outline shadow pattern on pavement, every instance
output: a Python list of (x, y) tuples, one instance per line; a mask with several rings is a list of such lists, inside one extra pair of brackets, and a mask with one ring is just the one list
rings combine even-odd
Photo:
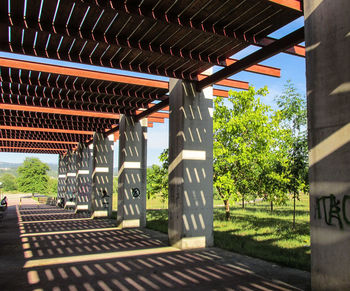
[[(22, 208), (12, 209), (13, 219), (18, 216), (18, 221), (16, 225), (12, 222), (12, 242), (16, 239), (17, 248), (13, 250), (16, 268), (11, 268), (6, 272), (6, 268), (0, 266), (1, 290), (170, 290), (300, 290), (300, 283), (293, 286), (281, 280), (259, 274), (252, 265), (243, 263), (242, 259), (234, 256), (228, 257), (228, 252), (213, 248), (207, 249), (182, 251), (168, 246), (166, 237), (146, 229), (118, 229), (114, 221), (106, 219), (89, 219), (87, 214), (75, 214), (70, 211), (47, 206), (27, 205)], [(264, 264), (257, 269), (267, 269)], [(11, 274), (15, 269), (16, 277)], [(5, 247), (0, 240), (1, 248)], [(300, 280), (306, 280), (301, 276)]]

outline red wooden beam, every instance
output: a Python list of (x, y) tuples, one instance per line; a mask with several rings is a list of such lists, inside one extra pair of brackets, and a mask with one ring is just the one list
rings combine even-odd
[[(169, 111), (169, 106), (165, 106), (165, 107), (160, 110), (164, 111)], [(151, 103), (149, 105), (148, 103), (148, 108), (151, 108), (155, 106), (157, 104)]]
[[(132, 16), (136, 16), (146, 18), (150, 20), (156, 20), (159, 22), (164, 22), (184, 27), (201, 32), (205, 32), (211, 34), (220, 35), (234, 39), (237, 39), (247, 44), (260, 45), (255, 36), (248, 33), (238, 34), (226, 31), (224, 28), (218, 28), (212, 23), (204, 23), (199, 21), (197, 22), (190, 19), (185, 19), (178, 15), (170, 13), (171, 11), (167, 12), (161, 9), (157, 9), (153, 10), (150, 5), (138, 5), (131, 1), (126, 1), (122, 2), (116, 1), (94, 0), (79, 0), (89, 5), (96, 5), (105, 10), (113, 9), (115, 11), (128, 14)], [(279, 4), (283, 3), (287, 7), (292, 8), (297, 0), (281, 0)], [(300, 11), (300, 16), (302, 16), (301, 9)]]
[(299, 0), (267, 0), (269, 1), (280, 5), (286, 7), (302, 12), (303, 10), (303, 6), (301, 1)]
[(228, 91), (219, 89), (213, 89), (213, 95), (217, 97), (223, 97), (227, 98), (228, 96)]
[(263, 48), (251, 54), (237, 62), (217, 72), (201, 81), (197, 82), (197, 89), (198, 91), (219, 81), (237, 73), (252, 65), (262, 61), (277, 54), (282, 51), (292, 46), (301, 42), (304, 38), (304, 27), (303, 27), (293, 32)]
[(14, 130), (29, 131), (46, 132), (53, 133), (51, 132), (64, 133), (78, 134), (87, 135), (93, 135), (94, 133), (93, 131), (73, 130), (60, 129), (50, 128), (42, 128), (30, 127), (16, 126), (12, 126), (0, 125), (0, 129), (7, 130)]
[(160, 110), (161, 110), (169, 105), (169, 98), (167, 98), (148, 109), (139, 113), (136, 117), (137, 120), (140, 120)]
[(50, 140), (34, 139), (25, 139), (7, 138), (1, 138), (0, 136), (0, 141), (6, 141), (23, 142), (41, 143), (58, 144), (70, 144), (75, 145), (79, 142), (63, 141)]
[[(103, 80), (94, 80), (83, 78), (78, 78), (78, 82), (74, 82), (77, 77), (73, 76), (67, 76), (51, 73), (49, 78), (43, 74), (39, 74), (34, 71), (30, 71), (22, 69), (21, 70), (17, 69), (13, 70), (4, 67), (0, 75), (0, 81), (11, 83), (43, 87), (47, 87), (53, 89), (79, 91), (87, 93), (88, 92), (95, 94), (103, 94), (115, 96), (135, 97), (149, 99), (161, 99), (168, 89), (159, 88), (155, 89), (152, 87), (144, 87), (147, 92), (138, 90), (141, 88), (137, 85), (131, 85), (133, 89), (122, 89), (117, 85), (121, 84)], [(100, 84), (105, 82), (108, 84)], [(111, 82), (115, 86), (111, 86)], [(85, 82), (86, 79), (89, 82)], [(92, 87), (91, 84), (95, 84)]]
[(67, 109), (62, 109), (45, 107), (35, 106), (20, 105), (14, 104), (7, 104), (1, 103), (0, 105), (0, 109), (25, 111), (34, 112), (51, 113), (58, 114), (71, 115), (78, 116), (95, 117), (102, 118), (119, 119), (120, 115), (115, 113), (107, 113), (88, 111), (79, 110)]
[(34, 112), (11, 110), (0, 109), (0, 116), (2, 115), (4, 119), (9, 118), (18, 118), (24, 120), (41, 119), (46, 120), (50, 122), (67, 122), (77, 124), (98, 124), (106, 126), (110, 126), (118, 123), (118, 119), (109, 119), (89, 117), (81, 116), (77, 116), (57, 114), (50, 113)]
[[(120, 95), (115, 95), (100, 93), (88, 93), (83, 91), (77, 90), (71, 90), (45, 87), (43, 86), (31, 85), (27, 85), (21, 84), (14, 82), (6, 82), (5, 80), (0, 88), (0, 91), (4, 94), (18, 95), (23, 96), (37, 98), (44, 98), (41, 100), (50, 99), (55, 100), (59, 100), (64, 102), (68, 102), (70, 105), (74, 104), (74, 106), (83, 106), (88, 104), (89, 108), (99, 106), (97, 107), (110, 106), (117, 107), (121, 110), (127, 106), (138, 107), (146, 107), (145, 102), (147, 101), (144, 97), (138, 96), (132, 96), (124, 95), (122, 99)], [(137, 102), (133, 101), (126, 102), (128, 97), (138, 97), (142, 99)], [(156, 97), (151, 99), (157, 99)]]
[(149, 122), (156, 123), (164, 123), (164, 119), (162, 118), (157, 118), (150, 116), (147, 117)]
[(114, 141), (115, 143), (118, 139), (119, 141), (119, 132), (120, 131), (114, 133)]
[[(144, 40), (136, 41), (128, 38), (120, 34), (114, 34), (111, 36), (107, 34), (99, 33), (98, 34), (90, 30), (84, 30), (84, 28), (75, 27), (69, 26), (69, 36), (78, 39), (85, 41), (92, 41), (100, 45), (109, 45), (116, 46), (116, 50), (120, 47), (143, 52), (151, 52), (160, 55), (166, 55), (172, 57), (181, 59), (187, 58), (199, 62), (206, 62), (215, 65), (219, 65), (226, 60), (220, 57), (215, 55), (208, 55), (195, 51), (191, 51), (175, 46), (173, 47), (167, 46), (161, 43), (150, 43)], [(24, 19), (17, 16), (11, 15), (10, 25), (15, 28), (24, 27), (31, 30), (40, 31), (42, 27), (45, 27), (45, 31), (51, 34), (54, 34), (61, 37), (67, 34), (67, 29), (66, 25), (61, 25), (52, 22), (48, 22), (44, 19), (32, 18), (28, 18)]]
[[(219, 85), (228, 87), (240, 89), (245, 89), (246, 91), (249, 87), (249, 83), (247, 82), (235, 80), (228, 79), (224, 79), (215, 83), (215, 85)], [(199, 81), (204, 79), (208, 76), (201, 74), (197, 76)]]
[[(148, 117), (161, 118), (169, 118), (169, 113), (161, 112), (153, 112), (153, 113), (148, 116)], [(137, 110), (136, 113), (136, 114), (140, 114), (144, 111)]]
[(64, 75), (68, 75), (78, 77), (101, 80), (110, 81), (120, 83), (130, 84), (144, 86), (160, 88), (164, 89), (168, 89), (168, 82), (164, 81), (153, 80), (144, 78), (127, 76), (118, 74), (107, 73), (103, 72), (99, 72), (86, 69), (81, 69), (66, 67), (58, 65), (53, 65), (27, 61), (17, 60), (1, 57), (0, 58), (0, 66), (21, 69)]
[[(288, 54), (297, 56), (301, 57), (305, 57), (305, 47), (301, 45), (296, 44), (296, 45), (290, 47), (283, 51), (283, 52)], [(277, 39), (269, 37), (265, 37), (265, 38), (259, 41), (258, 45), (261, 47), (265, 47), (271, 44), (276, 41), (277, 41)], [(303, 40), (299, 41), (302, 42), (302, 41)]]
[(14, 149), (29, 150), (33, 150), (52, 151), (65, 152), (68, 150), (66, 149), (61, 149), (45, 148), (39, 148), (23, 147), (12, 147), (4, 146), (0, 146), (0, 149)]
[[(245, 69), (245, 71), (270, 76), (276, 77), (280, 77), (281, 75), (281, 71), (279, 68), (275, 68), (270, 66), (260, 65), (262, 64), (256, 64)], [(239, 61), (239, 60), (231, 58), (228, 59), (227, 60), (227, 65), (230, 65)]]

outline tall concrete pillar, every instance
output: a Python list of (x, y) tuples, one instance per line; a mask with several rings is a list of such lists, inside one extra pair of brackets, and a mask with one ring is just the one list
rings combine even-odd
[(91, 207), (91, 199), (92, 183), (92, 179), (93, 157), (92, 159), (93, 144), (87, 146), (83, 144), (79, 144), (77, 151), (77, 204), (76, 211), (89, 211)]
[(58, 200), (61, 198), (65, 198), (66, 188), (66, 178), (67, 170), (66, 161), (63, 155), (59, 155), (58, 172), (58, 191), (57, 196)]
[(147, 158), (147, 119), (144, 119), (139, 122), (134, 122), (131, 117), (122, 116), (120, 120), (119, 129), (120, 134), (119, 141), (119, 161), (118, 184), (118, 200), (117, 223), (123, 227), (144, 227), (146, 224), (146, 194)]
[(93, 139), (93, 160), (92, 183), (92, 192), (91, 203), (92, 217), (110, 217), (112, 213), (113, 184), (113, 155), (114, 147), (113, 134), (105, 138), (103, 133), (95, 133)]
[(77, 156), (75, 152), (68, 152), (67, 157), (67, 170), (66, 187), (67, 191), (66, 196), (67, 194), (66, 206), (75, 208), (76, 204), (77, 192), (76, 182), (77, 166)]
[(169, 217), (168, 232), (170, 244), (182, 249), (211, 246), (213, 242), (213, 174), (212, 166), (213, 160), (213, 123), (212, 119), (213, 101), (213, 89), (209, 87), (200, 92), (196, 92), (195, 87), (192, 83), (174, 79), (170, 79), (170, 88), (169, 145), (169, 205), (168, 209)]
[(305, 23), (306, 59), (307, 93), (308, 102), (309, 134), (310, 170), (309, 174), (310, 186), (311, 254), (311, 282), (313, 290), (350, 290), (350, 16), (350, 0), (304, 0)]

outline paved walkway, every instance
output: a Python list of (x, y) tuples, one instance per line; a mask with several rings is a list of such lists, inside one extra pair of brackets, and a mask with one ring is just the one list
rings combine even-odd
[(30, 199), (22, 199), (22, 205), (19, 209), (19, 196), (10, 196), (7, 216), (0, 226), (0, 290), (164, 290), (308, 290), (310, 278), (309, 273), (282, 267), (263, 261), (232, 253), (216, 248), (211, 248), (202, 250), (180, 251), (167, 245), (167, 239), (165, 235), (146, 229), (118, 229), (113, 221), (101, 219), (93, 220), (85, 215), (76, 215), (72, 212), (51, 206), (41, 205)]

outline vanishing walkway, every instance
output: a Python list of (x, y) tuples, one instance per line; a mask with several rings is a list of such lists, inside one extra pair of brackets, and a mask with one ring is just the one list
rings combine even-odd
[(113, 220), (92, 220), (84, 215), (76, 215), (72, 212), (45, 205), (37, 206), (33, 200), (26, 198), (19, 209), (19, 196), (9, 196), (9, 206), (7, 216), (0, 226), (0, 290), (164, 290), (303, 290), (308, 289), (310, 279), (309, 273), (282, 267), (266, 262), (214, 248), (202, 250), (180, 251), (167, 245), (167, 236), (145, 229), (117, 229)]

